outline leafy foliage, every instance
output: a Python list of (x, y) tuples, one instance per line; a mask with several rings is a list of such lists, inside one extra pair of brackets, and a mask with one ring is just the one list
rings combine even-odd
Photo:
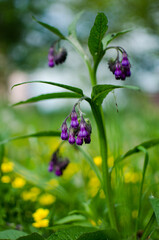
[(52, 93), (44, 94), (34, 97), (28, 99), (24, 101), (21, 101), (12, 105), (15, 106), (28, 103), (33, 103), (38, 102), (44, 100), (52, 99), (61, 98), (80, 98), (81, 95), (76, 93), (64, 92), (59, 92), (55, 93)]
[(124, 88), (136, 90), (140, 90), (139, 89), (138, 87), (126, 85), (124, 86), (112, 85), (104, 84), (102, 85), (97, 85), (93, 87), (91, 97), (92, 95), (92, 99), (96, 104), (101, 105), (104, 99), (108, 94), (110, 92), (115, 89), (120, 88)]
[(73, 92), (80, 94), (82, 97), (83, 95), (83, 91), (79, 88), (68, 85), (66, 85), (58, 83), (52, 82), (42, 81), (36, 80), (38, 81), (32, 81), (24, 82), (17, 84), (13, 85), (12, 89), (17, 86), (24, 85), (22, 84), (35, 83), (40, 83), (47, 84), (60, 87), (66, 89), (67, 89)]
[(107, 26), (108, 21), (107, 18), (104, 13), (98, 13), (97, 17), (96, 18), (93, 26), (90, 32), (90, 35), (88, 41), (88, 46), (91, 53), (93, 57), (95, 65), (97, 65), (99, 63), (105, 52), (104, 53), (103, 47), (102, 40), (108, 28), (108, 24)]
[(4, 230), (6, 231), (1, 231), (0, 234), (0, 239), (5, 240), (15, 240), (19, 238), (20, 237), (28, 235), (24, 232), (16, 230)]
[(37, 20), (34, 16), (33, 18), (34, 20), (41, 25), (49, 30), (62, 39), (65, 39), (65, 36), (56, 28), (50, 25)]
[(103, 49), (105, 50), (106, 48), (109, 44), (109, 43), (119, 36), (120, 36), (131, 31), (132, 30), (126, 30), (116, 33), (110, 33), (105, 36), (102, 41), (103, 45)]
[(159, 198), (156, 198), (152, 196), (152, 197), (149, 198), (150, 202), (155, 213), (156, 219), (159, 226)]
[(127, 152), (123, 155), (118, 158), (117, 157), (116, 163), (117, 163), (123, 160), (129, 156), (135, 153), (137, 153), (141, 151), (140, 145), (141, 146), (146, 149), (148, 149), (159, 144), (159, 139), (157, 138), (158, 139), (153, 139), (142, 143), (138, 145), (132, 149)]
[(34, 138), (41, 137), (51, 137), (60, 136), (61, 132), (60, 134), (60, 131), (42, 131), (44, 132), (39, 132), (31, 134), (20, 136), (13, 137), (8, 139), (6, 139), (2, 141), (0, 141), (0, 145), (1, 145), (8, 142), (16, 140), (18, 140), (26, 138), (32, 138), (36, 137)]
[(49, 240), (64, 240), (62, 239), (69, 240), (78, 240), (79, 238), (82, 234), (95, 231), (95, 228), (81, 227), (77, 226), (79, 227), (71, 227), (66, 229), (60, 230), (57, 232), (51, 235), (48, 239)]
[(22, 237), (21, 237), (16, 240), (44, 240), (44, 238), (40, 235), (37, 233), (32, 233), (32, 234)]
[(72, 35), (74, 37), (72, 38), (77, 38), (76, 31), (76, 26), (78, 21), (81, 17), (84, 12), (85, 11), (82, 11), (78, 13), (73, 21), (69, 26), (68, 29), (69, 35)]

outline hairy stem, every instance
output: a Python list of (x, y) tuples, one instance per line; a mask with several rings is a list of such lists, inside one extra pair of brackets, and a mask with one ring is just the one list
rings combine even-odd
[(91, 102), (91, 106), (94, 117), (97, 125), (99, 138), (100, 150), (101, 155), (102, 159), (102, 163), (103, 179), (103, 187), (106, 197), (106, 202), (108, 210), (109, 219), (110, 221), (111, 227), (117, 230), (116, 218), (115, 217), (114, 206), (112, 197), (112, 193), (110, 176), (108, 171), (107, 156), (107, 143), (105, 127), (104, 123), (104, 119), (103, 114), (102, 107), (95, 104), (96, 103)]

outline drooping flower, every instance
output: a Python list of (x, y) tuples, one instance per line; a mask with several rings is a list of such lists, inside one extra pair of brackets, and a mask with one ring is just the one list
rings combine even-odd
[(48, 59), (48, 66), (50, 67), (54, 67), (55, 63), (54, 54), (54, 48), (52, 45), (49, 50)]
[(51, 161), (50, 160), (48, 171), (51, 172), (53, 171), (57, 176), (61, 176), (62, 175), (64, 170), (67, 166), (69, 164), (69, 160), (66, 158), (62, 159), (64, 158), (60, 157), (58, 151), (57, 151), (53, 153)]
[(74, 144), (76, 142), (74, 129), (71, 127), (70, 126), (69, 133), (69, 139), (68, 140), (70, 144)]
[[(74, 144), (75, 143), (78, 145), (82, 145), (84, 141), (87, 145), (88, 144), (91, 142), (91, 138), (90, 137), (92, 129), (91, 126), (89, 119), (84, 119), (83, 115), (80, 109), (79, 102), (82, 100), (79, 100), (74, 106), (72, 112), (67, 116), (62, 125), (61, 139), (64, 140), (67, 140), (67, 138), (65, 139), (65, 136), (67, 127), (66, 122), (69, 119), (67, 118), (71, 118), (71, 121), (69, 129), (69, 136), (68, 141), (70, 144)], [(77, 105), (80, 114), (79, 119), (75, 108)], [(51, 165), (50, 168), (52, 167)]]
[[(115, 47), (116, 50), (117, 48), (117, 58), (115, 60), (111, 59), (108, 62), (108, 66), (110, 70), (115, 76), (115, 77), (118, 81), (119, 79), (124, 80), (127, 78), (125, 77), (130, 77), (131, 75), (130, 67), (131, 67), (128, 57), (127, 53), (126, 52), (123, 48), (119, 47)], [(119, 57), (119, 50), (122, 51), (122, 59), (120, 62)]]
[(63, 140), (67, 140), (68, 139), (67, 126), (66, 122), (64, 121), (62, 125), (61, 139)]
[(66, 49), (62, 48), (61, 48), (57, 54), (55, 56), (55, 62), (58, 66), (58, 64), (62, 64), (66, 59), (67, 55), (67, 53)]
[(55, 45), (57, 44), (54, 44), (54, 45), (50, 47), (48, 55), (48, 66), (50, 67), (54, 67), (56, 65), (61, 64), (65, 61), (67, 56), (67, 52), (66, 49), (62, 48), (61, 48), (58, 50), (57, 50)]
[(116, 64), (116, 68), (114, 74), (116, 79), (121, 79), (122, 71), (121, 70), (121, 66), (120, 62), (117, 62)]
[(123, 52), (122, 58), (122, 62), (121, 62), (123, 67), (129, 67), (130, 65), (127, 54), (125, 53), (127, 52)]
[(76, 127), (77, 129), (79, 125), (77, 113), (76, 112), (74, 108), (71, 113), (71, 127), (76, 129)]

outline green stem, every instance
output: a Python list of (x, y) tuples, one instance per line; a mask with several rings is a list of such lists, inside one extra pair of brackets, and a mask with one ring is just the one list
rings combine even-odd
[(107, 143), (105, 127), (103, 114), (102, 107), (95, 104), (96, 103), (90, 102), (93, 114), (97, 125), (99, 138), (100, 147), (100, 151), (102, 159), (102, 163), (103, 179), (103, 187), (106, 197), (106, 202), (108, 210), (109, 219), (110, 221), (111, 227), (117, 230), (116, 218), (115, 217), (114, 206), (112, 197), (112, 193), (110, 176), (108, 171), (107, 156)]
[(145, 176), (146, 171), (149, 159), (148, 153), (146, 149), (144, 147), (140, 146), (139, 145), (138, 149), (143, 152), (145, 153), (144, 166), (143, 165), (142, 179), (140, 187), (139, 199), (138, 214), (138, 218), (136, 224), (136, 233), (138, 230), (140, 219), (141, 211), (141, 207), (142, 203), (141, 205), (142, 200), (143, 184), (144, 184)]
[(151, 234), (154, 229), (153, 227), (156, 221), (155, 213), (153, 213), (149, 221), (144, 230), (144, 232), (141, 238), (141, 240), (143, 240), (147, 239), (147, 237)]
[(93, 68), (89, 65), (87, 65), (89, 72), (90, 77), (92, 86), (96, 85), (97, 83), (96, 75), (96, 71), (95, 68), (91, 69)]

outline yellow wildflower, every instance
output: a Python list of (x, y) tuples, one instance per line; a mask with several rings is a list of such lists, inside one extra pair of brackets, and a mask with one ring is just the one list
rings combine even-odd
[(47, 209), (40, 208), (36, 210), (35, 213), (32, 214), (32, 215), (34, 219), (34, 221), (38, 222), (39, 221), (43, 219), (48, 216), (49, 212), (49, 210)]
[(124, 179), (126, 183), (131, 183), (129, 182), (135, 183), (139, 181), (140, 181), (141, 177), (141, 174), (139, 173), (130, 172), (126, 172), (124, 175)]
[(1, 168), (2, 172), (6, 173), (14, 171), (13, 170), (13, 166), (14, 166), (13, 162), (4, 162), (1, 164)]
[(96, 222), (95, 221), (91, 219), (90, 222), (93, 226), (97, 226)]
[(45, 194), (44, 193), (41, 197), (40, 195), (39, 202), (42, 206), (43, 205), (49, 205), (55, 202), (56, 198), (56, 197), (48, 193)]
[(138, 216), (138, 211), (137, 210), (133, 210), (132, 212), (132, 216), (133, 218), (137, 218)]
[(40, 191), (41, 190), (35, 187), (34, 187), (29, 190), (31, 191), (23, 191), (21, 195), (21, 198), (22, 196), (23, 200), (28, 201), (29, 200), (33, 202), (37, 200), (37, 196), (39, 195)]
[(15, 188), (22, 188), (26, 183), (25, 179), (24, 179), (20, 177), (16, 177), (12, 183), (12, 187)]
[(74, 174), (76, 174), (79, 170), (80, 169), (79, 164), (75, 163), (69, 163), (69, 164), (65, 170), (63, 174), (63, 177), (67, 179), (71, 178)]
[(47, 219), (42, 219), (36, 222), (32, 223), (33, 226), (37, 228), (48, 227), (49, 223), (49, 220)]
[(11, 180), (9, 176), (5, 175), (1, 177), (1, 182), (5, 183), (9, 183)]
[(94, 197), (97, 193), (99, 189), (100, 185), (99, 179), (96, 177), (92, 177), (89, 182), (88, 185), (89, 193), (91, 197)]
[(101, 166), (102, 162), (102, 160), (101, 156), (97, 156), (93, 158), (94, 162), (97, 166)]
[(114, 157), (112, 156), (108, 158), (108, 167), (113, 167), (114, 163)]

